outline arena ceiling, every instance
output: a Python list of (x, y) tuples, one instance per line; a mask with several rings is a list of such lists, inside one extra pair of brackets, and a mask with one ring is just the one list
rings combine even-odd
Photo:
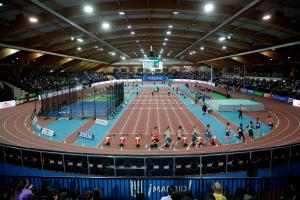
[[(300, 1), (292, 0), (157, 0), (92, 0), (88, 1), (72, 0), (9, 0), (0, 2), (0, 21), (1, 25), (0, 36), (0, 65), (27, 66), (34, 66), (43, 69), (53, 68), (61, 70), (96, 70), (125, 59), (146, 57), (152, 46), (155, 56), (165, 58), (178, 58), (199, 65), (207, 64), (218, 68), (243, 65), (256, 66), (283, 64), (297, 64), (299, 60), (299, 44), (283, 48), (269, 49), (246, 55), (227, 56), (283, 44), (294, 44), (299, 42), (300, 18)], [(223, 56), (229, 57), (218, 60), (208, 61)]]

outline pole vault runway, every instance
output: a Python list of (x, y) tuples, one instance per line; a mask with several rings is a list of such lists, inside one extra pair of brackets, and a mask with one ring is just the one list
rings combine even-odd
[[(182, 103), (174, 93), (167, 97), (167, 93), (166, 88), (161, 88), (161, 93), (153, 96), (147, 87), (144, 87), (127, 108), (123, 114), (110, 131), (110, 133), (115, 135), (111, 146), (102, 148), (103, 142), (96, 148), (92, 148), (82, 147), (67, 143), (57, 142), (45, 139), (33, 133), (30, 117), (34, 108), (34, 102), (21, 104), (15, 107), (0, 110), (0, 143), (10, 145), (32, 149), (48, 150), (64, 152), (69, 152), (99, 154), (126, 155), (160, 155), (216, 153), (238, 151), (253, 149), (261, 149), (300, 142), (300, 109), (296, 107), (291, 106), (272, 100), (261, 97), (255, 97), (255, 100), (264, 104), (274, 113), (278, 116), (278, 128), (267, 135), (245, 144), (219, 145), (218, 147), (207, 145), (200, 149), (192, 148), (188, 150), (179, 148), (175, 151), (171, 150), (160, 151), (154, 150), (148, 151), (143, 147), (150, 143), (151, 133), (154, 126), (158, 126), (160, 131), (165, 131), (166, 126), (170, 126), (171, 130), (175, 132), (180, 124), (183, 128), (183, 132), (187, 134), (189, 142), (194, 123), (199, 129), (201, 134), (203, 134), (204, 127), (192, 112), (186, 107)], [(122, 151), (119, 146), (119, 135), (128, 134), (128, 142)], [(134, 138), (136, 134), (141, 134), (142, 139), (141, 148), (136, 148), (134, 144)], [(250, 99), (252, 96), (234, 93), (232, 98), (243, 98)], [(174, 141), (177, 141), (177, 137), (174, 133), (172, 137)], [(163, 140), (163, 134), (160, 134), (160, 140)], [(213, 88), (216, 90), (223, 90), (220, 88)], [(262, 113), (264, 116), (268, 113)]]

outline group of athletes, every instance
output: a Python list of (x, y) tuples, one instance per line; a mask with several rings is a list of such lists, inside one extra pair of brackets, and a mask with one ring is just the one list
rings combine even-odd
[[(151, 133), (151, 143), (146, 145), (147, 148), (152, 149), (161, 149), (165, 148), (169, 149), (180, 146), (189, 148), (193, 147), (197, 148), (201, 147), (205, 144), (214, 145), (218, 145), (217, 140), (215, 135), (213, 134), (211, 126), (208, 123), (205, 128), (205, 131), (202, 135), (196, 125), (193, 126), (193, 130), (190, 138), (190, 142), (188, 142), (187, 134), (183, 132), (183, 127), (179, 126), (176, 133), (172, 133), (169, 126), (167, 126), (165, 131), (161, 133), (164, 135), (162, 143), (161, 141), (160, 143), (159, 130), (157, 126), (154, 127)], [(252, 141), (254, 138), (254, 129), (256, 129), (258, 135), (261, 135), (261, 121), (257, 116), (255, 124), (251, 121), (249, 123), (246, 127), (248, 129), (248, 133)], [(244, 134), (245, 130), (241, 122), (237, 129), (237, 133), (236, 138), (240, 140), (245, 144), (245, 136)], [(225, 127), (225, 139), (229, 145), (231, 139), (231, 129), (229, 121)], [(119, 139), (119, 143), (120, 147), (124, 147), (128, 140), (128, 134), (122, 134)], [(141, 145), (141, 140), (142, 134), (136, 134), (134, 138), (134, 143), (138, 149)], [(116, 135), (109, 135), (105, 137), (104, 145), (109, 145), (112, 143), (112, 139)], [(273, 121), (270, 115), (269, 115), (266, 121), (268, 125), (272, 130), (273, 127)], [(172, 138), (172, 134), (177, 134), (177, 141)]]

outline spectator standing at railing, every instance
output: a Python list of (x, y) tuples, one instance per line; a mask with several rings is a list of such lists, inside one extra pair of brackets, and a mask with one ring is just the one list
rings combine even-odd
[(22, 180), (19, 184), (18, 188), (19, 192), (18, 196), (17, 196), (16, 200), (24, 200), (31, 199), (32, 195), (33, 195), (32, 191), (33, 185), (30, 184), (28, 180)]
[(217, 183), (214, 183), (213, 188), (214, 192), (213, 194), (216, 200), (227, 200), (227, 199), (222, 193), (222, 186), (219, 182), (215, 182)]
[(168, 195), (161, 198), (161, 200), (172, 200), (171, 195), (176, 192), (176, 187), (175, 186), (172, 186), (168, 187)]

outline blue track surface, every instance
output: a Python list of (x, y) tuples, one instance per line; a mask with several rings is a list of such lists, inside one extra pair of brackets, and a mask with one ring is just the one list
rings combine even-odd
[[(96, 139), (92, 140), (81, 138), (79, 138), (75, 143), (75, 145), (81, 146), (85, 145), (84, 146), (92, 148), (97, 148), (101, 142), (110, 130), (122, 115), (124, 111), (125, 111), (127, 106), (124, 106), (120, 112), (114, 119), (110, 120), (108, 126), (101, 125), (99, 124), (95, 124), (89, 129), (88, 133), (93, 134), (95, 134), (95, 138)], [(135, 92), (132, 92), (127, 99), (128, 101), (127, 105), (129, 105), (132, 100), (133, 100), (135, 96)], [(127, 94), (129, 90), (129, 87), (126, 91)]]
[[(52, 130), (54, 130), (56, 135), (52, 137), (52, 140), (61, 142), (65, 140), (69, 135), (77, 129), (79, 128), (86, 123), (87, 123), (88, 120), (74, 119), (70, 120), (66, 120), (62, 119), (63, 120), (57, 120), (50, 124), (44, 127)], [(42, 137), (49, 139), (51, 137), (41, 134)]]
[[(210, 124), (212, 131), (221, 143), (226, 144), (227, 142), (226, 138), (225, 137), (225, 125), (217, 119), (211, 115), (208, 114), (204, 115), (203, 116), (202, 108), (199, 106), (193, 103), (191, 99), (189, 98), (185, 98), (181, 95), (178, 95), (177, 93), (177, 95), (180, 99), (193, 113), (200, 121), (205, 127), (208, 124)], [(236, 142), (236, 137), (235, 139), (236, 134), (232, 132), (231, 133), (231, 139), (229, 142), (230, 144)], [(180, 89), (189, 94), (190, 94), (190, 91), (185, 86), (181, 85), (179, 85)]]

